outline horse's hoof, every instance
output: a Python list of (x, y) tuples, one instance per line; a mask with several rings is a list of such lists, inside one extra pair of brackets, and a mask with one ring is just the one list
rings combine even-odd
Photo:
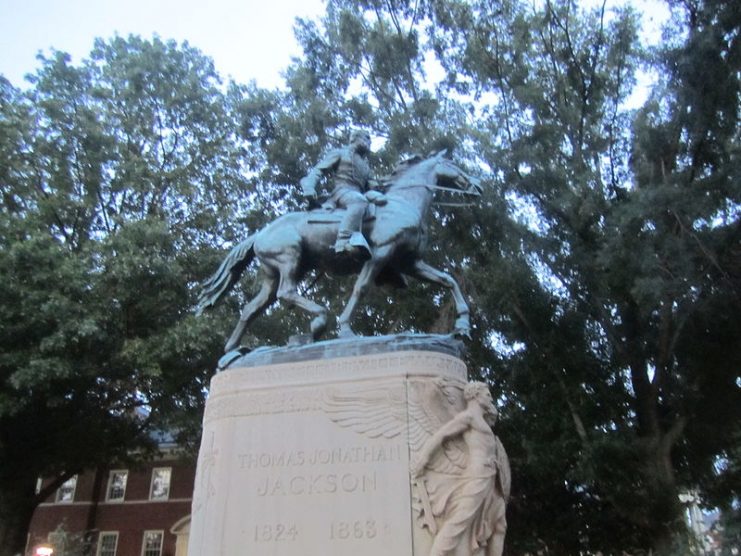
[(326, 316), (322, 315), (313, 319), (310, 326), (311, 336), (313, 341), (318, 340), (324, 333), (326, 329), (327, 325), (327, 320)]
[(309, 344), (313, 342), (314, 338), (312, 334), (299, 334), (290, 336), (286, 346), (300, 346)]
[(339, 330), (338, 334), (338, 338), (346, 339), (349, 338), (353, 338), (357, 336), (349, 327), (341, 327)]
[(465, 339), (470, 340), (472, 339), (470, 326), (457, 326), (452, 333), (452, 337), (459, 339)]
[(453, 336), (459, 338), (465, 338), (471, 341), (471, 330), (470, 321), (467, 314), (458, 317), (454, 325)]
[(458, 330), (458, 329), (453, 331), (452, 336), (457, 339), (464, 339), (471, 340), (472, 338), (470, 331), (471, 330), (465, 329)]
[(217, 371), (221, 371), (227, 368), (229, 365), (242, 356), (250, 352), (250, 347), (242, 346), (231, 350), (224, 354), (219, 360), (217, 366)]

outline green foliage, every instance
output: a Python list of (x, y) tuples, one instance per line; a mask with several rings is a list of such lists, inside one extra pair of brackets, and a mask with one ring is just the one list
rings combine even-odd
[(32, 494), (37, 476), (58, 477), (54, 485), (87, 467), (145, 455), (153, 448), (150, 433), (160, 428), (196, 433), (208, 380), (218, 358), (226, 331), (218, 318), (197, 319), (189, 313), (194, 302), (194, 286), (213, 266), (219, 242), (239, 234), (239, 225), (230, 229), (246, 181), (239, 173), (243, 156), (232, 109), (232, 97), (224, 93), (211, 62), (190, 46), (132, 38), (97, 41), (89, 59), (73, 67), (67, 55), (58, 52), (43, 60), (26, 94), (1, 81), (0, 148), (2, 155), (0, 219), (0, 313), (0, 337), (4, 347), (0, 364), (0, 554), (12, 553), (25, 543), (25, 526), (33, 507), (49, 493)]
[[(4, 352), (0, 357), (0, 455), (0, 522), (9, 520), (6, 502), (32, 498), (30, 487), (37, 474), (63, 473), (146, 444), (146, 428), (165, 423), (197, 435), (196, 413), (222, 341), (241, 303), (254, 292), (255, 275), (250, 273), (219, 313), (196, 320), (189, 314), (194, 286), (218, 264), (222, 249), (286, 210), (302, 207), (297, 184), (324, 151), (345, 142), (353, 126), (369, 128), (375, 138), (371, 166), (382, 177), (402, 155), (449, 148), (458, 162), (484, 178), (489, 187), (474, 207), (433, 207), (427, 261), (452, 273), (472, 302), (473, 339), (467, 360), (473, 377), (488, 381), (501, 403), (500, 433), (512, 459), (514, 478), (507, 545), (509, 553), (670, 552), (685, 541), (678, 491), (698, 490), (706, 503), (723, 507), (731, 538), (738, 495), (741, 250), (739, 244), (741, 18), (737, 2), (714, 0), (680, 3), (661, 48), (646, 52), (638, 42), (638, 16), (628, 8), (585, 10), (568, 0), (540, 3), (439, 0), (416, 1), (329, 0), (322, 21), (298, 20), (295, 31), (304, 53), (285, 71), (285, 90), (264, 90), (254, 84), (222, 86), (211, 63), (190, 46), (133, 37), (96, 43), (90, 58), (76, 68), (62, 52), (43, 60), (27, 94), (0, 80), (0, 323)], [(445, 291), (412, 283), (406, 292), (376, 289), (355, 324), (364, 333), (450, 330), (454, 313)], [(252, 325), (248, 344), (280, 344), (307, 329), (306, 316), (278, 306)], [(312, 274), (300, 287), (338, 315), (350, 292), (351, 280)], [(658, 81), (642, 108), (626, 109), (641, 64), (658, 74)], [(150, 418), (134, 418), (132, 410), (144, 406)]]
[[(299, 21), (296, 32), (305, 54), (286, 70), (286, 92), (248, 88), (241, 106), (243, 136), (254, 148), (256, 168), (276, 199), (293, 207), (298, 201), (295, 184), (324, 149), (344, 141), (351, 125), (369, 127), (376, 138), (372, 166), (381, 175), (403, 154), (454, 145), (457, 159), (484, 174), (491, 186), (476, 206), (452, 211), (435, 208), (428, 261), (452, 271), (473, 303), (474, 338), (468, 359), (473, 373), (489, 382), (502, 401), (500, 431), (511, 454), (515, 476), (508, 543), (512, 552), (672, 551), (684, 532), (677, 492), (701, 485), (708, 502), (728, 505), (738, 490), (729, 486), (736, 466), (718, 466), (736, 452), (738, 415), (739, 301), (738, 75), (739, 51), (739, 11), (732, 2), (685, 2), (663, 49), (646, 53), (638, 42), (638, 15), (627, 8), (586, 10), (567, 0), (537, 4), (443, 0), (391, 3), (330, 0), (322, 22)], [(451, 316), (444, 292), (413, 284), (406, 295), (382, 290), (373, 293), (358, 326), (362, 331), (446, 330)], [(650, 65), (661, 77), (645, 106), (635, 111), (626, 110), (640, 64)], [(335, 309), (348, 292), (344, 284), (320, 280), (310, 288), (311, 296)], [(427, 73), (438, 65), (444, 76), (436, 85), (426, 82)]]
[[(515, 491), (513, 524), (524, 519), (527, 538), (512, 540), (534, 550), (532, 531), (554, 552), (642, 548), (671, 549), (671, 536), (682, 529), (677, 490), (720, 478), (713, 466), (732, 444), (739, 404), (737, 383), (738, 328), (730, 322), (739, 309), (737, 148), (738, 73), (712, 60), (728, 60), (735, 43), (722, 41), (738, 31), (738, 19), (719, 32), (711, 7), (697, 4), (694, 18), (708, 26), (690, 30), (690, 40), (655, 56), (670, 63), (666, 80), (634, 119), (630, 136), (630, 114), (623, 109), (640, 56), (636, 43), (635, 16), (628, 11), (611, 15), (579, 12), (572, 3), (547, 3), (542, 10), (472, 4), (448, 6), (437, 4), (437, 47), (457, 91), (469, 92), (468, 82), (497, 96), (476, 127), (488, 163), (499, 172), (511, 213), (526, 227), (502, 244), (509, 273), (519, 281), (493, 285), (495, 292), (510, 292), (507, 301), (479, 299), (486, 312), (500, 311), (502, 318), (491, 328), (503, 336), (505, 345), (525, 346), (503, 363), (505, 399), (512, 410), (503, 424), (528, 442), (511, 446), (514, 467), (533, 479)], [(539, 469), (559, 470), (548, 478), (555, 506), (535, 509), (518, 497), (533, 499), (530, 483), (542, 488)], [(573, 528), (552, 520), (560, 505), (569, 504)], [(724, 411), (710, 415), (709, 407), (722, 400)], [(707, 83), (721, 83), (720, 90), (706, 95)], [(541, 450), (534, 458), (527, 443)], [(537, 422), (548, 417), (549, 427)]]

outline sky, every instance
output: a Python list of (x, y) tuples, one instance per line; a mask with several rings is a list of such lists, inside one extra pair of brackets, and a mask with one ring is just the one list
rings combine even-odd
[[(147, 39), (156, 34), (165, 40), (187, 41), (213, 59), (217, 70), (223, 76), (245, 84), (254, 79), (261, 87), (272, 88), (282, 85), (281, 71), (289, 65), (291, 57), (302, 54), (293, 34), (295, 17), (318, 18), (324, 11), (323, 0), (0, 0), (0, 71), (15, 87), (24, 87), (24, 74), (35, 72), (38, 67), (36, 56), (39, 51), (46, 53), (52, 48), (69, 53), (75, 65), (89, 55), (95, 38), (109, 39), (116, 35), (137, 34)], [(644, 37), (653, 42), (658, 40), (660, 26), (669, 13), (661, 0), (632, 0), (634, 6), (644, 17)], [(584, 5), (594, 6), (602, 0), (581, 0)], [(608, 6), (617, 4), (625, 0), (608, 0)]]
[(137, 34), (149, 39), (155, 34), (166, 40), (186, 41), (213, 59), (217, 70), (224, 77), (231, 77), (237, 82), (246, 83), (253, 79), (261, 86), (271, 88), (281, 84), (280, 72), (289, 65), (290, 58), (301, 53), (293, 35), (293, 25), (296, 16), (315, 18), (324, 12), (322, 0), (52, 0), (0, 0), (0, 72), (16, 87), (24, 86), (23, 76), (38, 69), (37, 52), (49, 53), (50, 48), (70, 53), (74, 65), (90, 54), (95, 38), (109, 39), (116, 35)]

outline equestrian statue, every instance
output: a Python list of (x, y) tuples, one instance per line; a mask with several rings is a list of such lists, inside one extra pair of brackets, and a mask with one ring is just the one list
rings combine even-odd
[(239, 321), (224, 348), (227, 353), (238, 349), (248, 325), (277, 299), (304, 310), (312, 316), (309, 339), (317, 340), (327, 328), (327, 308), (299, 294), (298, 284), (309, 270), (341, 274), (358, 273), (348, 302), (338, 319), (340, 337), (354, 336), (350, 322), (361, 298), (373, 282), (404, 283), (406, 275), (451, 289), (457, 312), (453, 335), (468, 336), (470, 331), (469, 310), (459, 286), (452, 276), (427, 264), (422, 258), (427, 243), (426, 222), (435, 192), (440, 190), (479, 196), (482, 191), (479, 182), (444, 157), (444, 150), (427, 158), (415, 156), (402, 160), (381, 184), (373, 184), (366, 159), (370, 146), (369, 135), (363, 131), (354, 133), (348, 146), (329, 153), (300, 183), (305, 195), (314, 198), (316, 185), (322, 175), (335, 173), (335, 187), (328, 204), (314, 210), (286, 213), (234, 246), (214, 275), (203, 283), (197, 309), (198, 313), (215, 305), (236, 283), (245, 269), (255, 258), (260, 264), (260, 290), (243, 308)]

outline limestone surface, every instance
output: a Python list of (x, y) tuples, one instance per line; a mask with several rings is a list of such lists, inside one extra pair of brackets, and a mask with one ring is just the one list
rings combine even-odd
[[(285, 356), (236, 362), (213, 378), (206, 408), (193, 502), (189, 553), (204, 555), (251, 554), (294, 556), (310, 554), (368, 556), (448, 554), (462, 556), (499, 553), (504, 532), (504, 504), (510, 474), (503, 449), (488, 424), (496, 414), (489, 394), (467, 385), (465, 364), (459, 357), (440, 351), (405, 349), (346, 355), (349, 345), (332, 347), (335, 357), (305, 358), (306, 354)], [(473, 388), (477, 395), (463, 395)]]

